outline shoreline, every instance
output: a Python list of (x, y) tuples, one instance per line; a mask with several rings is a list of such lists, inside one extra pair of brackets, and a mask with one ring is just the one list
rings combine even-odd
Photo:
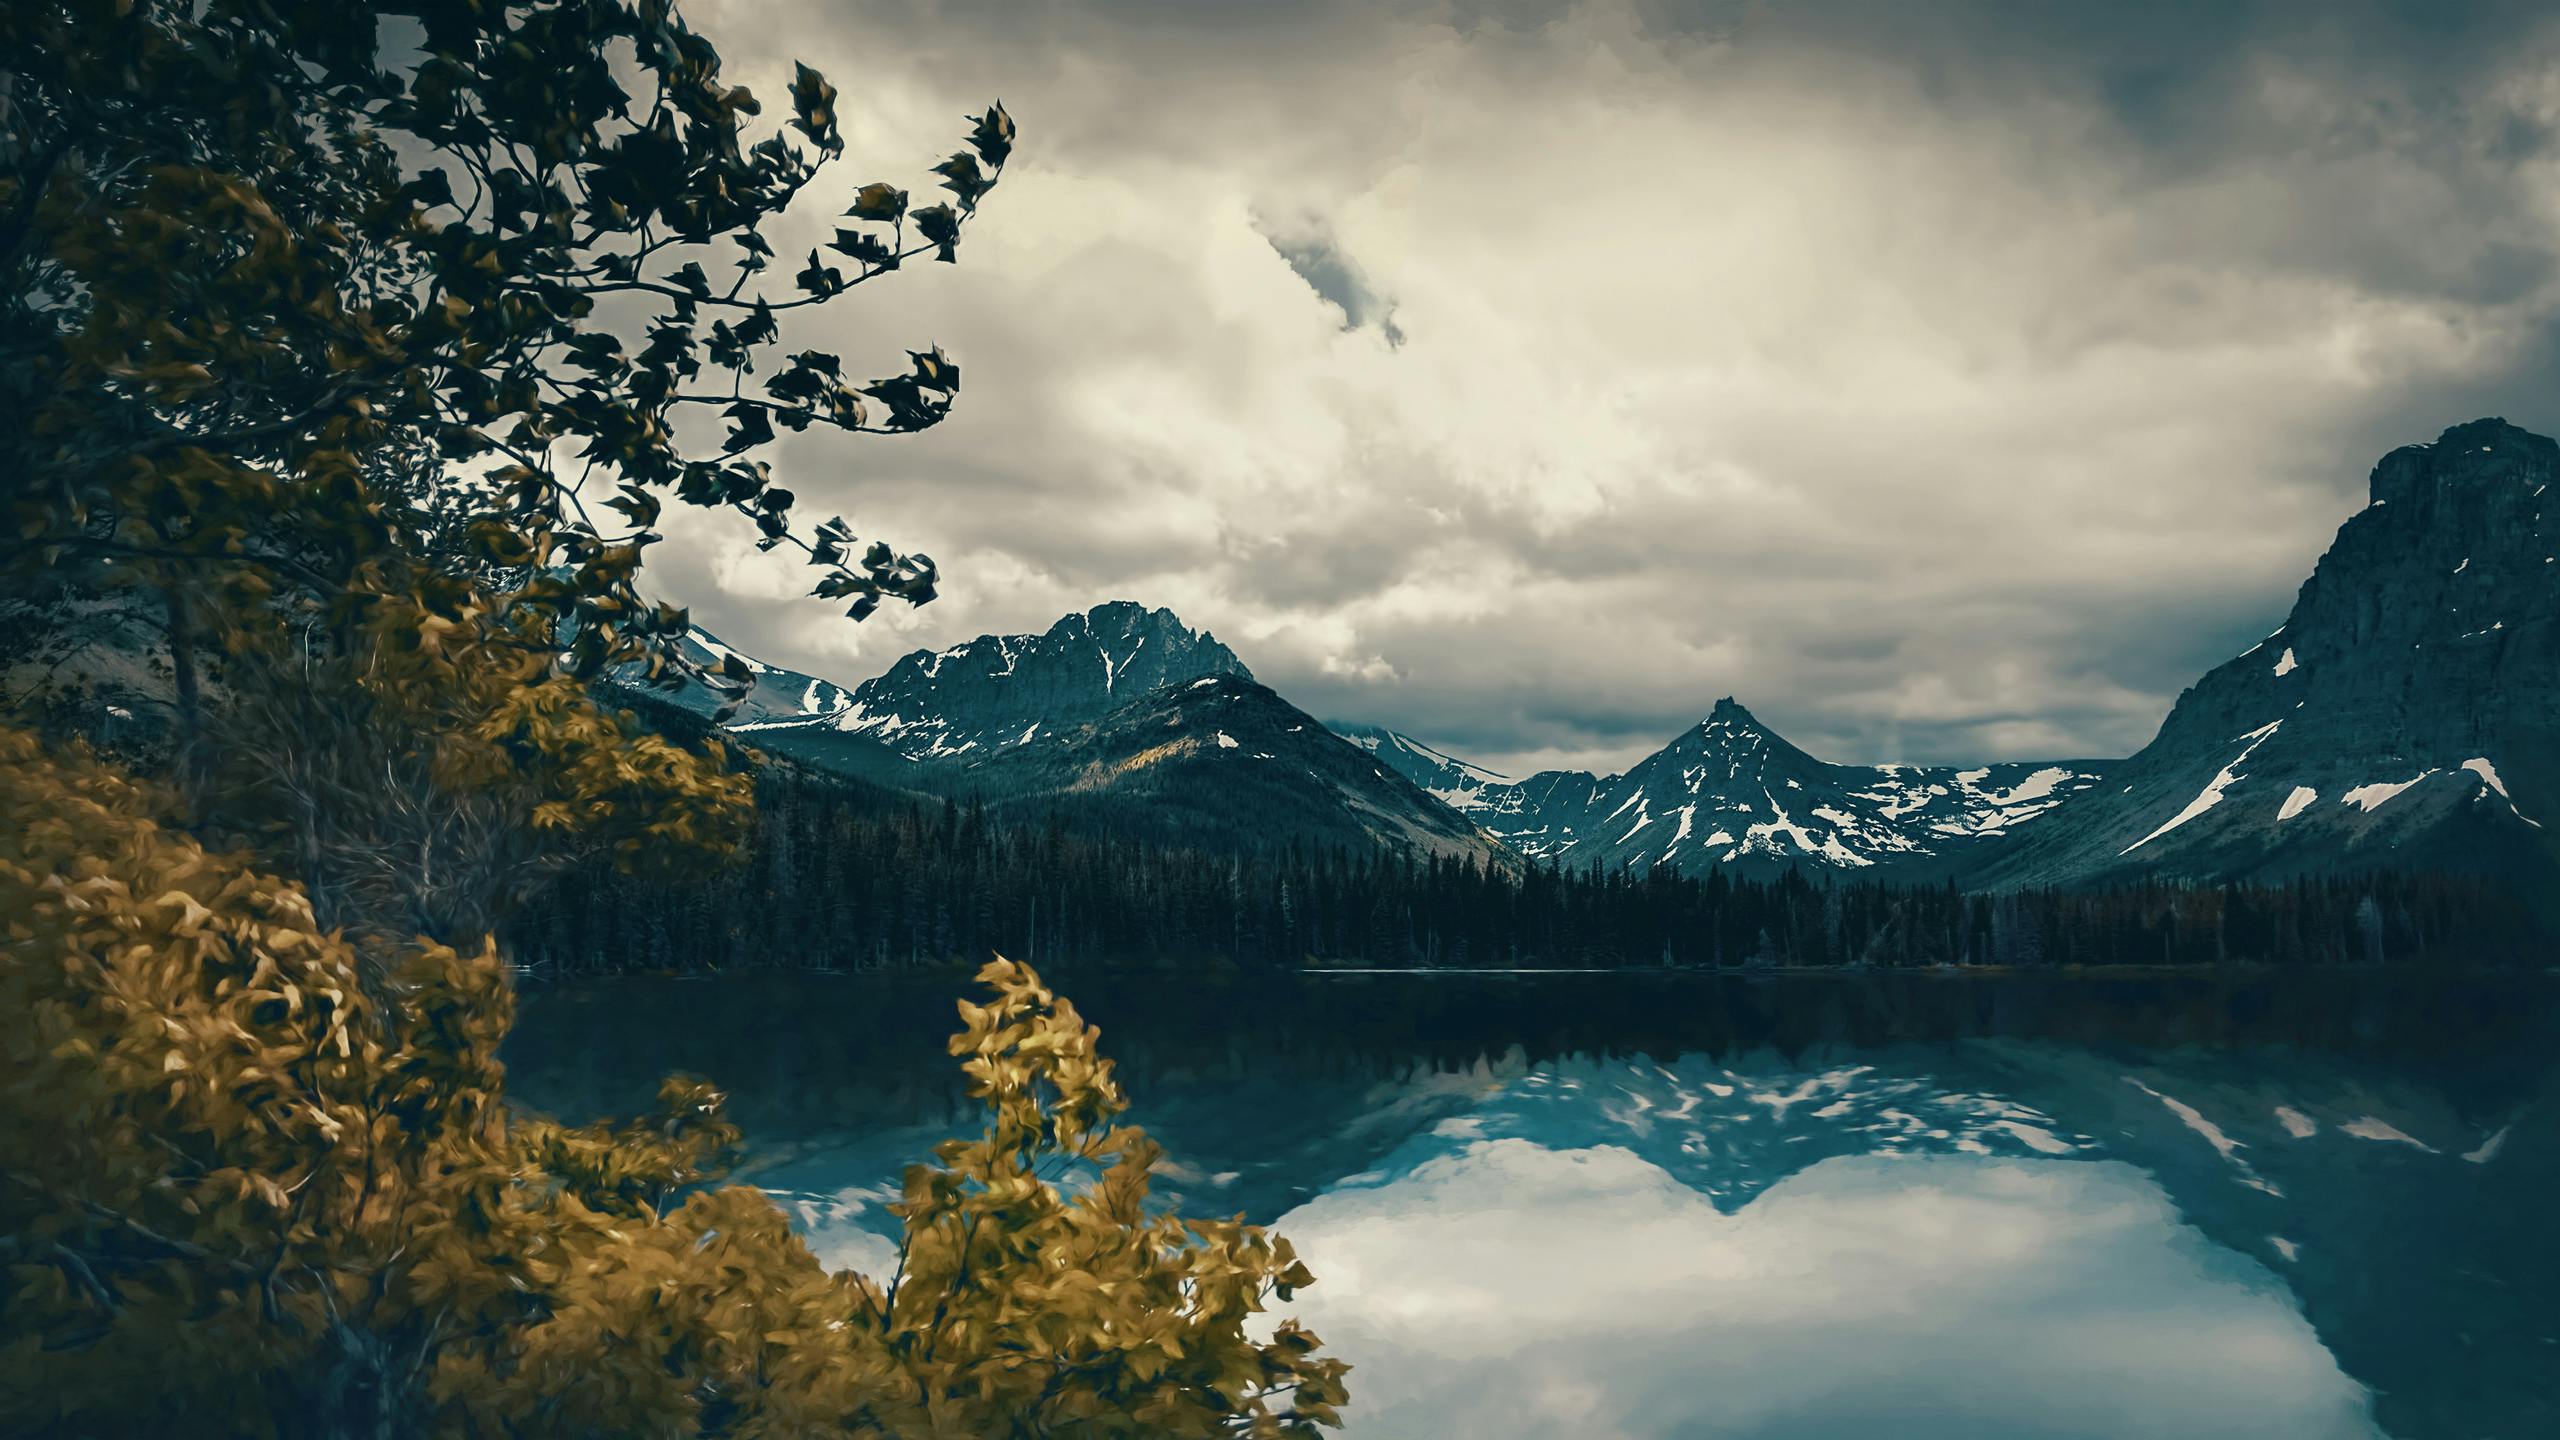
[[(1248, 968), (1214, 963), (1188, 967), (1084, 966), (1042, 971), (1054, 985), (1082, 978), (1236, 981), (1317, 977), (1482, 977), (1633, 976), (1735, 979), (1820, 977), (1869, 980), (1904, 976), (1954, 981), (1973, 979), (2051, 977), (2060, 979), (2230, 977), (2249, 978), (2288, 975), (2342, 975), (2479, 978), (2497, 976), (2560, 978), (2560, 964), (2533, 966), (2429, 962), (2337, 963), (2289, 965), (2263, 961), (2237, 961), (2209, 964), (2155, 964), (2028, 966), (1803, 966), (1723, 967), (1645, 966), (1589, 967), (1392, 967), (1313, 965), (1284, 968)], [(704, 981), (780, 974), (861, 980), (975, 978), (977, 964), (952, 962), (895, 968), (853, 969), (805, 965), (778, 965), (717, 969), (606, 970), (560, 975), (509, 964), (509, 977), (520, 984), (548, 985), (617, 979)]]

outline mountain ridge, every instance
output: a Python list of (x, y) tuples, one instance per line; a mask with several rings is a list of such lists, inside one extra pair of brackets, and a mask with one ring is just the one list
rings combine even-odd
[[(1700, 721), (1617, 776), (1558, 769), (1515, 779), (1387, 727), (1342, 721), (1320, 730), (1413, 793), (1386, 807), (1440, 839), (1481, 832), (1528, 859), (1620, 869), (1828, 870), (1992, 890), (2161, 878), (2205, 883), (2375, 868), (2448, 868), (2516, 880), (2560, 900), (2560, 836), (2543, 827), (2560, 794), (2560, 533), (2541, 500), (2560, 468), (2560, 443), (2487, 418), (2385, 455), (2369, 476), (2369, 504), (2346, 520), (2276, 631), (2183, 690), (2151, 742), (2125, 761), (2012, 761), (1973, 766), (1841, 765), (1802, 751), (1727, 695)], [(1069, 733), (1107, 746), (1105, 719), (1133, 706), (1181, 709), (1162, 692), (1214, 676), (1262, 689), (1235, 652), (1167, 611), (1118, 600), (1064, 617), (1040, 635), (992, 636), (908, 656), (852, 689), (752, 660), (748, 716), (731, 728), (789, 758), (904, 787), (940, 791), (1038, 772), (1040, 765), (988, 768), (990, 759)], [(1326, 782), (1343, 757), (1298, 767)], [(729, 650), (705, 631), (698, 641), (713, 659)]]
[[(1699, 722), (1620, 775), (1550, 770), (1513, 783), (1395, 732), (1365, 726), (1372, 751), (1423, 784), (1439, 778), (1450, 788), (1434, 790), (1525, 855), (1545, 860), (1626, 868), (1730, 866), (1757, 874), (1801, 867), (1889, 871), (1899, 876), (1934, 878), (1950, 871), (1965, 853), (2037, 818), (2098, 781), (2105, 762), (2005, 762), (1977, 767), (1837, 764), (1820, 760), (1779, 736), (1732, 696), (1725, 696)], [(1457, 789), (1451, 774), (1490, 779)]]

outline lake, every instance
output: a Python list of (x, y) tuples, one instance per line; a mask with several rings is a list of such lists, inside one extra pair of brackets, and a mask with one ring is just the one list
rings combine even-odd
[[(2144, 1436), (2496, 1440), (2560, 1435), (2560, 989), (2544, 975), (2435, 978), (2392, 973), (2023, 975), (1602, 973), (1052, 976), (1100, 1028), (1143, 1124), (1168, 1147), (1159, 1192), (1190, 1214), (1244, 1214), (1291, 1237), (1321, 1281), (1292, 1308), (1353, 1366), (1349, 1436), (1958, 1440)], [(977, 1124), (942, 1042), (965, 979), (762, 973), (704, 978), (632, 977), (529, 988), (507, 1058), (516, 1099), (573, 1118), (644, 1107), (662, 1071), (688, 1069), (722, 1082), (749, 1137), (741, 1177), (776, 1193), (831, 1263), (873, 1271), (892, 1251), (883, 1203), (933, 1140)]]

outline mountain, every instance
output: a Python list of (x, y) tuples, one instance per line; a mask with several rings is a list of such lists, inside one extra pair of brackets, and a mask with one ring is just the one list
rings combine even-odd
[(1462, 814), (1487, 807), (1487, 795), (1510, 788), (1508, 777), (1440, 752), (1408, 736), (1382, 727), (1339, 722), (1327, 724), (1333, 733), (1375, 757), (1383, 765)]
[(1621, 776), (1551, 770), (1514, 783), (1389, 731), (1355, 727), (1356, 742), (1528, 856), (1623, 869), (1727, 867), (1762, 874), (1802, 867), (1892, 871), (1897, 877), (1932, 878), (2098, 782), (2104, 771), (2095, 762), (2009, 763), (1973, 768), (1839, 765), (1819, 760), (1783, 739), (1728, 696), (1701, 722)]
[(936, 779), (945, 792), (984, 798), (993, 812), (1150, 836), (1171, 844), (1234, 850), (1304, 847), (1365, 849), (1378, 845), (1507, 865), (1515, 860), (1494, 838), (1275, 694), (1239, 674), (1214, 674), (1155, 689), (1091, 721), (1047, 729), (1038, 737), (953, 761)]
[(2144, 875), (2214, 882), (2377, 868), (2449, 868), (2527, 884), (2526, 894), (2560, 896), (2560, 837), (2545, 826), (2560, 810), (2560, 526), (2546, 510), (2545, 493), (2560, 470), (2560, 445), (2499, 420), (2485, 418), (2384, 456), (2371, 472), (2369, 505), (2344, 523), (2281, 626), (2257, 646), (2211, 671), (2181, 696), (2152, 742), (2110, 774), (2110, 783), (1995, 855), (1969, 879), (1980, 887), (2097, 883)]
[[(836, 683), (773, 664), (733, 648), (697, 624), (677, 644), (686, 661), (709, 672), (719, 673), (725, 660), (734, 658), (748, 671), (747, 690), (725, 724), (733, 729), (771, 723), (803, 723), (832, 715), (851, 704), (851, 693)], [(664, 686), (647, 683), (643, 666), (633, 664), (608, 671), (609, 683), (627, 699), (636, 697), (706, 721), (718, 713), (723, 698), (707, 686), (688, 679)]]
[[(679, 643), (687, 659), (716, 672), (727, 657), (735, 656), (750, 672), (749, 689), (730, 721), (731, 729), (766, 723), (804, 721), (834, 715), (851, 705), (851, 694), (834, 682), (776, 666), (732, 649), (710, 632), (697, 626)], [(675, 690), (655, 693), (684, 709), (707, 716), (717, 710), (718, 698), (699, 685), (688, 685)]]
[[(914, 791), (982, 801), (999, 814), (1121, 831), (1211, 849), (1250, 850), (1296, 843), (1315, 848), (1388, 846), (1516, 864), (1499, 841), (1260, 685), (1229, 648), (1169, 612), (1120, 601), (1066, 616), (1041, 635), (982, 636), (942, 651), (915, 651), (849, 692), (813, 688), (796, 710), (777, 704), (731, 726), (758, 748), (818, 769)], [(786, 691), (802, 677), (750, 659), (760, 701), (767, 690)]]
[[(917, 650), (901, 658), (884, 673), (853, 688), (848, 701), (829, 710), (740, 725), (760, 746), (846, 757), (877, 749), (911, 762), (932, 763), (1004, 749), (1095, 719), (1161, 687), (1213, 674), (1252, 678), (1242, 661), (1211, 635), (1190, 628), (1171, 612), (1116, 600), (1063, 618), (1040, 635), (985, 636), (938, 651)], [(869, 742), (870, 746), (783, 732), (824, 731)]]
[[(2216, 882), (2391, 867), (2474, 872), (2560, 902), (2560, 835), (2545, 829), (2560, 789), (2560, 539), (2542, 507), (2560, 446), (2498, 420), (2481, 420), (2386, 456), (2372, 471), (2370, 504), (2342, 527), (2281, 629), (2188, 689), (2145, 750), (2128, 760), (1927, 767), (1833, 765), (1785, 741), (1733, 699), (1621, 776), (1552, 770), (1515, 781), (1389, 729), (1344, 724), (1337, 739), (1258, 686), (1232, 651), (1168, 613), (1119, 601), (1066, 617), (1039, 636), (994, 637), (907, 657), (849, 694), (777, 667), (755, 665), (757, 717), (738, 724), (757, 744), (832, 770), (951, 795), (966, 790), (1132, 818), (1142, 805), (1164, 807), (1168, 829), (1250, 845), (1261, 828), (1295, 838), (1385, 837), (1475, 854), (1497, 841), (1522, 855), (1617, 870), (1732, 868), (1759, 875), (1806, 867), (1991, 889), (2159, 878)], [(1256, 739), (1199, 718), (1211, 703), (1266, 716)], [(1239, 768), (1264, 754), (1277, 769)]]

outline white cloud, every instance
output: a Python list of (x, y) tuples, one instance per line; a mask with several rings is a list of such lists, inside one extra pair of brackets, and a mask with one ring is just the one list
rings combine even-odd
[[(2555, 178), (2537, 140), (2560, 110), (2532, 44), (2511, 41), (2447, 100), (2437, 72), (2348, 72), (2276, 31), (2199, 37), (2198, 92), (2129, 111), (2096, 41), (2057, 64), (2018, 63), (1990, 21), (1956, 59), (1780, 14), (1694, 40), (1667, 33), (1654, 7), (1605, 0), (1514, 23), (1458, 7), (731, 4), (695, 10), (758, 91), (779, 93), (789, 50), (837, 77), (859, 161), (902, 176), (956, 141), (961, 111), (1001, 94), (1023, 125), (1019, 155), (954, 267), (925, 266), (808, 329), (864, 364), (923, 340), (949, 345), (968, 379), (956, 418), (911, 442), (791, 441), (778, 468), (809, 506), (935, 554), (951, 579), (943, 602), (855, 637), (828, 606), (784, 607), (693, 527), (672, 541), (666, 581), (739, 644), (858, 680), (907, 647), (1025, 628), (1114, 596), (1165, 605), (1237, 642), (1265, 680), (1317, 712), (1380, 719), (1513, 770), (1548, 759), (1623, 764), (1733, 692), (1809, 749), (1849, 761), (2121, 753), (2145, 740), (2172, 696), (2234, 638), (2272, 625), (2382, 449), (2489, 410), (2545, 382)], [(1273, 245), (1320, 234), (1378, 311), (1350, 319)]]

